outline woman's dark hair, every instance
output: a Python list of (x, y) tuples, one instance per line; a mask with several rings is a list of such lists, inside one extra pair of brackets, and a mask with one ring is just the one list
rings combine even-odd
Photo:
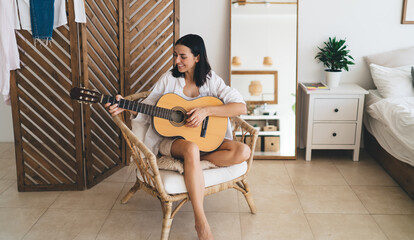
[[(182, 45), (188, 47), (192, 53), (195, 57), (200, 56), (199, 60), (196, 64), (194, 75), (194, 80), (197, 87), (203, 86), (206, 81), (210, 78), (211, 74), (211, 68), (207, 57), (206, 48), (203, 40), (200, 36), (193, 34), (189, 34), (182, 37), (176, 41), (175, 45)], [(184, 77), (184, 73), (179, 72), (177, 66), (173, 66), (175, 67), (171, 70), (174, 77)]]

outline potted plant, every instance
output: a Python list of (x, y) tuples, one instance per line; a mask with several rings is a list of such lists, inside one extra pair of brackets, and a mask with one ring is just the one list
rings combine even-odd
[(329, 88), (334, 88), (338, 86), (341, 77), (342, 69), (349, 71), (348, 65), (354, 65), (353, 57), (349, 55), (350, 50), (347, 50), (347, 45), (345, 45), (345, 40), (337, 40), (335, 36), (334, 38), (329, 38), (328, 42), (324, 42), (324, 47), (322, 48), (318, 47), (319, 51), (315, 57), (318, 61), (323, 63), (326, 68), (325, 71), (326, 75), (326, 81)]

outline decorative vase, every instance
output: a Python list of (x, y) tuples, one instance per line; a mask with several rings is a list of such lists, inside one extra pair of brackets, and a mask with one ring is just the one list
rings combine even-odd
[(334, 88), (338, 87), (340, 80), (342, 72), (343, 71), (329, 71), (325, 70), (325, 76), (327, 85), (330, 89), (334, 89)]
[(259, 96), (262, 92), (262, 86), (261, 82), (257, 80), (253, 80), (253, 82), (252, 80), (249, 86), (249, 93), (253, 96)]

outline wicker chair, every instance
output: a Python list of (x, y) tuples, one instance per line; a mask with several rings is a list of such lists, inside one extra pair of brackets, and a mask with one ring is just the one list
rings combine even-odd
[[(125, 124), (120, 115), (114, 116), (114, 121), (121, 130), (128, 146), (131, 152), (131, 161), (133, 161), (137, 169), (137, 179), (135, 184), (123, 198), (120, 203), (126, 204), (137, 190), (141, 189), (160, 200), (162, 206), (163, 216), (161, 239), (165, 240), (169, 238), (169, 234), (174, 216), (183, 205), (190, 199), (186, 192), (177, 194), (169, 194), (166, 190), (164, 186), (162, 171), (158, 169), (156, 155), (149, 150), (143, 143)], [(253, 161), (253, 153), (250, 157), (244, 164), (248, 166), (243, 171), (242, 175), (222, 183), (211, 186), (205, 187), (205, 195), (208, 195), (232, 188), (242, 192), (246, 199), (252, 213), (256, 213), (256, 208), (246, 178)], [(232, 117), (231, 120), (234, 127), (233, 135), (235, 139), (243, 142), (246, 135), (250, 135), (252, 141), (249, 141), (249, 146), (254, 153), (255, 145), (259, 132), (239, 117)], [(147, 97), (150, 92), (143, 92), (124, 97), (128, 100), (136, 100)], [(241, 136), (235, 137), (235, 130), (241, 131)], [(173, 210), (173, 202), (179, 202), (177, 206)]]

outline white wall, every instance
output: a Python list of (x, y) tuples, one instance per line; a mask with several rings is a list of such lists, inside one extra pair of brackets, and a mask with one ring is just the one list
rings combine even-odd
[(402, 12), (402, 0), (299, 0), (299, 40), (298, 51), (299, 55), (298, 62), (298, 78), (300, 82), (307, 82), (320, 81), (323, 76), (323, 68), (322, 63), (318, 64), (314, 58), (318, 50), (315, 46), (322, 46), (323, 42), (332, 36), (336, 36), (340, 38), (346, 38), (350, 50), (350, 54), (354, 57), (356, 65), (352, 66), (349, 72), (343, 72), (341, 82), (354, 82), (359, 84), (365, 88), (371, 88), (374, 86), (370, 76), (369, 69), (363, 59), (363, 56), (406, 47), (414, 46), (414, 25), (400, 24)]
[(230, 27), (230, 5), (229, 0), (180, 0), (180, 36), (181, 36), (191, 33), (200, 35), (204, 39), (210, 64), (212, 68), (218, 75), (222, 77), (224, 81), (228, 83), (229, 73), (229, 55), (230, 35), (229, 31)]
[[(355, 82), (366, 88), (373, 86), (368, 69), (362, 57), (366, 55), (405, 47), (414, 46), (414, 25), (400, 25), (403, 0), (299, 0), (299, 11), (298, 80), (302, 82), (319, 81), (323, 74), (323, 67), (313, 59), (317, 51), (316, 46), (322, 46), (323, 41), (326, 41), (329, 36), (336, 36), (342, 38), (346, 38), (352, 55), (356, 61), (356, 66), (352, 66), (350, 72), (344, 72), (342, 82)], [(228, 82), (229, 72), (229, 21), (230, 5), (228, 0), (181, 0), (180, 19), (180, 35), (191, 33), (200, 34), (205, 40), (212, 68)], [(13, 141), (11, 109), (0, 102), (0, 141)]]
[[(329, 37), (334, 36), (341, 38), (346, 38), (351, 54), (354, 58), (356, 65), (352, 66), (350, 71), (343, 74), (342, 82), (355, 82), (366, 88), (374, 87), (368, 68), (363, 59), (363, 56), (395, 49), (414, 46), (414, 25), (400, 24), (402, 11), (402, 0), (299, 0), (298, 56), (298, 81), (304, 82), (320, 81), (323, 77), (323, 67), (321, 63), (317, 63), (314, 57), (318, 51), (317, 46), (321, 46)], [(205, 39), (209, 56), (213, 69), (224, 78), (228, 77), (229, 61), (228, 51), (229, 37), (229, 1), (223, 0), (181, 0), (181, 35), (189, 33), (198, 33)]]

